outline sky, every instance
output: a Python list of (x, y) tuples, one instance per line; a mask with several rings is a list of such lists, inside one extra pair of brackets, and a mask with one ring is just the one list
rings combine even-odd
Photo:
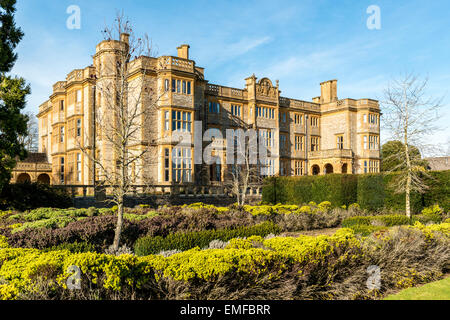
[[(392, 80), (409, 71), (429, 79), (427, 94), (444, 98), (439, 125), (442, 130), (430, 137), (430, 141), (443, 146), (443, 152), (448, 153), (450, 141), (450, 60), (450, 21), (448, 17), (450, 10), (449, 0), (398, 0), (394, 1), (364, 0), (244, 1), (217, 1), (91, 0), (18, 0), (16, 18), (17, 25), (26, 33), (17, 50), (19, 58), (12, 72), (26, 79), (31, 85), (32, 90), (26, 111), (37, 113), (39, 105), (48, 99), (54, 83), (64, 79), (71, 70), (91, 65), (96, 44), (103, 40), (102, 30), (113, 23), (117, 11), (123, 10), (130, 20), (137, 34), (148, 34), (159, 55), (177, 55), (176, 47), (187, 42), (190, 46), (190, 57), (197, 65), (205, 68), (205, 77), (212, 83), (244, 89), (246, 78), (254, 73), (258, 78), (269, 77), (272, 81), (279, 80), (282, 96), (309, 101), (320, 94), (320, 82), (338, 78), (338, 98), (367, 98), (383, 100), (383, 91)], [(69, 29), (66, 24), (73, 12), (67, 13), (67, 9), (74, 5), (80, 9), (80, 29)], [(373, 14), (366, 11), (373, 5), (380, 7), (380, 29), (369, 29), (367, 22)], [(381, 142), (389, 140), (389, 133), (382, 131)]]

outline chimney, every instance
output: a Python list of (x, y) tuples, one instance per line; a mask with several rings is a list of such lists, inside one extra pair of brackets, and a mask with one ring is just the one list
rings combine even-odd
[(125, 43), (128, 44), (129, 44), (129, 39), (130, 35), (126, 33), (121, 33), (120, 36), (120, 41)]
[(178, 52), (178, 57), (181, 58), (189, 60), (189, 52), (190, 46), (186, 44), (184, 44), (177, 48)]
[(338, 100), (337, 93), (337, 80), (331, 80), (321, 83), (321, 103), (327, 103), (334, 102)]

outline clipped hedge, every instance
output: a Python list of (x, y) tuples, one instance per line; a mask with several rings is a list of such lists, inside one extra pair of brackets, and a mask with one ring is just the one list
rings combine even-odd
[(275, 204), (280, 203), (301, 205), (313, 201), (319, 203), (325, 201), (330, 201), (333, 205), (338, 206), (348, 205), (357, 202), (356, 192), (357, 190), (357, 177), (353, 175), (329, 174), (331, 175), (317, 176), (291, 177), (273, 177), (267, 178), (263, 190), (263, 201), (269, 203)]
[(142, 256), (159, 253), (163, 251), (178, 250), (185, 251), (197, 247), (201, 248), (206, 247), (214, 240), (228, 241), (231, 239), (241, 237), (260, 236), (264, 237), (270, 234), (277, 234), (281, 232), (281, 229), (275, 224), (271, 222), (264, 222), (264, 223), (248, 227), (241, 227), (234, 229), (212, 230), (206, 230), (194, 232), (187, 232), (170, 234), (166, 237), (156, 236), (158, 237), (144, 237), (137, 240), (134, 246), (135, 255)]
[[(397, 210), (405, 210), (405, 193), (397, 193), (392, 183), (397, 178), (398, 174), (368, 174), (358, 175), (336, 174), (317, 176), (289, 177), (273, 177), (266, 179), (263, 189), (263, 201), (272, 204), (280, 203), (301, 205), (312, 201), (317, 202), (330, 201), (335, 207), (354, 203), (358, 203), (362, 209), (377, 211), (386, 208)], [(432, 177), (424, 177), (424, 182), (429, 188), (425, 194), (411, 193), (411, 206), (413, 212), (418, 213), (424, 208), (436, 204), (441, 205), (445, 212), (450, 212), (450, 170), (427, 173)]]

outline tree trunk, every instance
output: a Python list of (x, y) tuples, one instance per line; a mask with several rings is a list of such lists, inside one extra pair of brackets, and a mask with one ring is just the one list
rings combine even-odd
[(408, 109), (408, 104), (407, 99), (406, 90), (405, 88), (403, 92), (404, 96), (404, 112), (405, 116), (404, 129), (404, 136), (405, 152), (407, 168), (406, 167), (407, 173), (407, 178), (405, 192), (406, 197), (405, 204), (406, 216), (411, 220), (410, 196), (411, 188), (411, 171), (412, 171), (410, 155), (409, 156), (408, 135), (409, 118)]
[(409, 148), (407, 143), (405, 143), (406, 160), (407, 164), (407, 169), (406, 167), (407, 173), (407, 178), (405, 190), (406, 199), (405, 200), (405, 205), (406, 215), (410, 220), (411, 218), (411, 209), (410, 202), (411, 182), (411, 172), (412, 168), (411, 167), (411, 163), (409, 155)]
[(123, 203), (123, 196), (122, 199), (121, 203), (118, 204), (117, 221), (113, 246), (114, 251), (116, 251), (119, 249), (121, 234), (123, 226), (123, 212), (124, 208)]

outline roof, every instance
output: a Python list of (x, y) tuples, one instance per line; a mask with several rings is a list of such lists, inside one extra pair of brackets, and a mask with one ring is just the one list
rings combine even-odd
[(427, 160), (429, 164), (428, 167), (430, 170), (435, 171), (439, 171), (450, 170), (450, 157), (434, 157), (432, 158), (428, 158), (424, 159)]

